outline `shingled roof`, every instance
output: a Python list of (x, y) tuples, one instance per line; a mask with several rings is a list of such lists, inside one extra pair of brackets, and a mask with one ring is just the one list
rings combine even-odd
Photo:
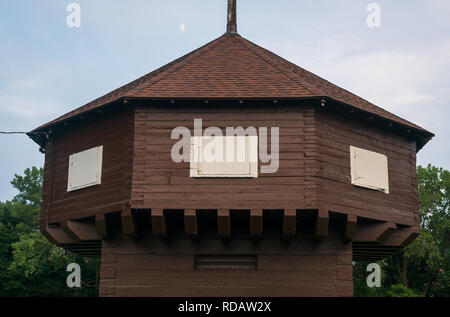
[(205, 100), (220, 99), (284, 99), (329, 98), (390, 121), (406, 126), (431, 137), (432, 133), (373, 104), (319, 77), (234, 33), (227, 32), (220, 37), (198, 49), (128, 84), (109, 93), (34, 130), (42, 131), (49, 127), (73, 117), (125, 98), (171, 99), (201, 99)]

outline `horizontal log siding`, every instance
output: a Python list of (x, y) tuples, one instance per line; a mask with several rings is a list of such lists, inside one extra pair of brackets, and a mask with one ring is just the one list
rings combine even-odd
[[(285, 208), (310, 209), (317, 209), (317, 187), (318, 165), (317, 141), (313, 106), (303, 107), (276, 107), (252, 109), (253, 108), (220, 108), (216, 109), (196, 108), (173, 109), (152, 107), (137, 107), (135, 117), (134, 162), (132, 192), (132, 208), (201, 209), (281, 209)], [(171, 140), (171, 131), (177, 127), (188, 127), (193, 135), (194, 119), (203, 119), (203, 129), (214, 126), (221, 128), (224, 134), (226, 127), (267, 127), (269, 131), (269, 150), (270, 148), (270, 127), (280, 127), (280, 152), (278, 172), (273, 174), (260, 174), (257, 179), (220, 178), (216, 179), (189, 178), (189, 163), (174, 163), (171, 158), (171, 148), (178, 140)]]
[[(200, 246), (194, 241), (187, 239), (175, 239), (168, 243), (148, 235), (138, 244), (125, 237), (117, 237), (112, 242), (104, 241), (102, 248), (102, 261), (100, 277), (100, 296), (132, 296), (155, 297), (171, 296), (182, 297), (265, 297), (334, 296), (353, 296), (352, 265), (352, 252), (351, 243), (345, 244), (341, 242), (339, 233), (333, 231), (329, 237), (321, 241), (314, 241), (305, 235), (299, 236), (289, 244), (283, 244), (279, 239), (273, 240), (266, 239), (257, 244), (247, 240), (233, 240), (228, 245), (219, 240), (210, 239), (203, 241)], [(194, 254), (241, 255), (257, 255), (257, 270), (194, 269)]]
[[(106, 114), (95, 120), (87, 119), (67, 127), (64, 132), (55, 132), (52, 139), (53, 153), (53, 162), (51, 170), (52, 182), (48, 218), (49, 223), (53, 223), (68, 219), (74, 219), (92, 216), (98, 213), (120, 211), (122, 207), (130, 198), (132, 162), (133, 112), (130, 108), (111, 114)], [(67, 193), (69, 155), (103, 144), (103, 156), (101, 185), (87, 188)], [(46, 163), (46, 175), (49, 175), (48, 167)]]
[[(372, 124), (366, 124), (323, 109), (317, 109), (317, 124), (319, 131), (319, 142), (321, 169), (321, 196), (331, 211), (353, 214), (362, 217), (393, 222), (406, 225), (413, 225), (418, 223), (417, 179), (416, 170), (416, 146), (415, 141), (388, 132), (386, 127), (382, 129)], [(351, 185), (350, 158), (350, 146), (354, 146), (383, 154), (388, 157), (389, 182), (390, 193), (388, 194)]]
[[(64, 132), (55, 132), (47, 149), (45, 168), (41, 225), (45, 227), (45, 222), (54, 223), (68, 219), (75, 219), (102, 213), (122, 210), (124, 203), (131, 202), (131, 208), (144, 209), (323, 209), (407, 225), (418, 225), (418, 209), (415, 142), (388, 132), (373, 125), (365, 124), (325, 110), (306, 105), (290, 107), (274, 106), (253, 108), (237, 107), (208, 109), (206, 114), (204, 108), (137, 107), (133, 112), (130, 108), (92, 120), (84, 120), (66, 127)], [(224, 178), (189, 178), (189, 163), (174, 164), (170, 156), (172, 146), (179, 140), (171, 140), (171, 131), (178, 126), (185, 126), (193, 131), (193, 121), (197, 118), (203, 118), (203, 128), (218, 126), (225, 132), (225, 127), (280, 127), (280, 152), (278, 172), (273, 174), (259, 174), (258, 179)], [(388, 155), (390, 190), (390, 195), (350, 185), (350, 144)], [(104, 150), (102, 185), (67, 193), (68, 155), (103, 144)]]

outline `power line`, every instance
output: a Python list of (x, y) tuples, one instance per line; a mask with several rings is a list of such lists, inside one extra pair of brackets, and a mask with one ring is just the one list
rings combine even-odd
[(47, 132), (25, 132), (9, 131), (0, 131), (0, 134), (8, 135), (21, 134), (47, 134)]
[[(0, 131), (0, 134), (7, 135), (44, 135), (47, 139), (49, 135), (49, 132), (31, 132), (13, 131)], [(41, 153), (45, 153), (45, 149), (42, 147), (41, 146), (39, 150)]]

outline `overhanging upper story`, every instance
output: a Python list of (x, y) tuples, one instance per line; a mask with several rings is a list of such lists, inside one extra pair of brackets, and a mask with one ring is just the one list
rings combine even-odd
[[(260, 221), (264, 210), (281, 210), (288, 235), (295, 234), (297, 212), (315, 211), (316, 236), (327, 235), (330, 216), (343, 217), (346, 238), (363, 243), (378, 243), (395, 249), (407, 243), (419, 230), (416, 165), (416, 152), (433, 137), (433, 133), (394, 115), (248, 41), (235, 33), (228, 33), (175, 61), (30, 132), (29, 136), (44, 149), (46, 157), (41, 230), (60, 244), (74, 244), (79, 240), (93, 240), (106, 237), (108, 215), (120, 213), (124, 232), (134, 233), (135, 211), (151, 211), (156, 223), (155, 232), (164, 233), (164, 211), (181, 211), (196, 218), (196, 210), (212, 210), (226, 218), (229, 211), (248, 211), (253, 224)], [(223, 153), (226, 158), (229, 149), (226, 137), (228, 128), (255, 128), (256, 135), (247, 134), (245, 146), (232, 148), (257, 158), (249, 161), (210, 163), (190, 154), (208, 145), (201, 139), (209, 127), (223, 134)], [(185, 139), (190, 153), (182, 152), (188, 159), (174, 160), (173, 149), (182, 138), (179, 128), (190, 133)], [(80, 228), (87, 228), (97, 223), (97, 233), (84, 233)], [(202, 119), (201, 136), (195, 133), (197, 119)], [(278, 157), (262, 157), (273, 152), (276, 142)], [(274, 162), (277, 168), (266, 174), (265, 169)], [(262, 142), (261, 128), (266, 128), (266, 142)], [(272, 128), (278, 129), (278, 138), (274, 140)]]

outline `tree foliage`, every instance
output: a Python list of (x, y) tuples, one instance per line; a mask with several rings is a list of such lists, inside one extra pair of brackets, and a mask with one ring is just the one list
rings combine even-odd
[(29, 205), (38, 208), (40, 207), (42, 196), (43, 172), (43, 168), (39, 169), (34, 167), (25, 170), (23, 176), (15, 174), (15, 176), (11, 183), (19, 192), (13, 199), (13, 201), (24, 205)]
[[(24, 171), (24, 175), (16, 175), (11, 183), (19, 192), (11, 201), (0, 202), (0, 296), (95, 296), (97, 292), (97, 284), (99, 264), (99, 260), (87, 259), (74, 255), (49, 242), (39, 231), (39, 216), (42, 192), (43, 170), (33, 167)], [(66, 282), (67, 275), (66, 268), (69, 263), (77, 263), (81, 265), (83, 285), (82, 289), (71, 289), (67, 287)]]
[(382, 269), (382, 287), (378, 289), (369, 289), (366, 285), (364, 280), (366, 263), (357, 263), (354, 270), (355, 296), (402, 296), (406, 297), (417, 296), (450, 296), (450, 250), (449, 246), (450, 234), (450, 215), (449, 211), (450, 191), (450, 171), (429, 165), (425, 167), (419, 166), (417, 170), (421, 226), (421, 235), (412, 242), (409, 246), (390, 257), (379, 262)]

